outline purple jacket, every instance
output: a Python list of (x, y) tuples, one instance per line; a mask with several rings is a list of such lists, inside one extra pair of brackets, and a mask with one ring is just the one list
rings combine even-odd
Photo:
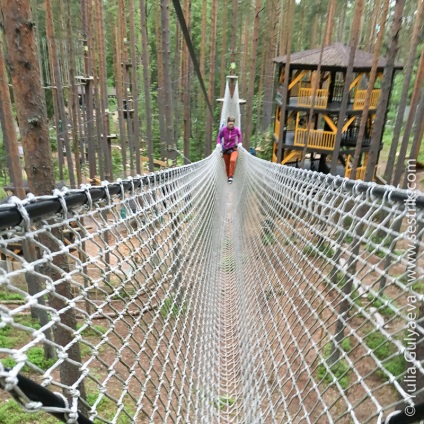
[[(237, 127), (232, 128), (234, 129), (229, 130), (227, 126), (224, 126), (220, 131), (218, 135), (217, 142), (217, 144), (223, 144), (222, 145), (223, 151), (236, 147), (238, 143), (242, 143), (242, 135), (240, 129)], [(223, 139), (223, 143), (222, 143), (222, 139)]]

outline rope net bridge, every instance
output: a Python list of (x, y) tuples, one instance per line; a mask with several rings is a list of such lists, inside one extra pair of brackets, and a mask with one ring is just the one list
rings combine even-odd
[(217, 152), (199, 163), (97, 187), (89, 187), (8, 205), (0, 209), (1, 223), (0, 316), (1, 400), (8, 403), (11, 395), (43, 423), (46, 411), (67, 422), (124, 423), (360, 423), (395, 422), (395, 411), (406, 411), (409, 416), (423, 399), (423, 314), (423, 247), (424, 199), (416, 193), (345, 180), (262, 161), (241, 150), (233, 185), (226, 185), (222, 159)]

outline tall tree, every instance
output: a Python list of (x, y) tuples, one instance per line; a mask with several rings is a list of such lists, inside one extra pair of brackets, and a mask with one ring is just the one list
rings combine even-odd
[(409, 144), (409, 140), (419, 100), (421, 88), (424, 86), (424, 45), (422, 50), (413, 92), (410, 105), (410, 109), (404, 131), (401, 148), (399, 154), (398, 160), (395, 171), (395, 175), (393, 177), (392, 184), (396, 185), (400, 183), (401, 177), (404, 170), (405, 165), (404, 163), (406, 155), (407, 147)]
[(384, 0), (383, 9), (381, 16), (380, 25), (381, 28), (378, 35), (376, 45), (373, 53), (373, 57), (366, 95), (364, 101), (364, 105), (361, 116), (360, 126), (355, 148), (350, 179), (356, 179), (356, 173), (362, 149), (363, 140), (365, 133), (366, 124), (368, 119), (368, 114), (370, 105), (371, 95), (375, 84), (379, 57), (385, 31), (385, 27), (388, 13), (390, 0)]
[(137, 174), (141, 174), (142, 166), (140, 152), (140, 134), (139, 99), (138, 82), (137, 71), (136, 48), (135, 32), (134, 11), (134, 0), (129, 0), (129, 9), (130, 43), (131, 69), (131, 86), (133, 99), (134, 119), (134, 143), (136, 163), (136, 170)]
[[(263, 110), (262, 127), (262, 131), (266, 131), (270, 127), (273, 102), (273, 95), (275, 66), (273, 62), (273, 59), (277, 52), (276, 49), (278, 45), (278, 22), (281, 8), (277, 8), (278, 0), (273, 0), (268, 3), (270, 4), (268, 18), (272, 25), (271, 31), (269, 31), (270, 37), (266, 47), (267, 54), (264, 57), (265, 61), (264, 89)], [(275, 12), (279, 10), (279, 14)]]
[(379, 154), (383, 130), (386, 120), (389, 97), (393, 84), (394, 66), (398, 45), (398, 39), (402, 21), (402, 14), (405, 3), (405, 0), (396, 0), (395, 8), (393, 18), (391, 29), (391, 38), (382, 84), (380, 97), (373, 128), (371, 144), (369, 150), (368, 161), (364, 181), (371, 181), (373, 177)]
[(10, 175), (11, 181), (15, 189), (15, 195), (22, 199), (25, 197), (25, 191), (20, 162), (20, 158), (14, 120), (12, 110), (12, 106), (10, 94), (6, 66), (4, 58), (3, 43), (3, 35), (0, 33), (0, 109), (0, 118), (6, 154), (7, 163)]
[[(186, 165), (189, 161), (188, 159), (190, 156), (190, 146), (191, 124), (190, 94), (189, 88), (190, 86), (190, 62), (189, 53), (187, 45), (183, 43), (183, 87), (184, 121), (183, 135), (184, 143), (184, 162)], [(184, 12), (185, 20), (187, 24), (187, 28), (190, 34), (191, 8), (191, 0), (184, 0)]]
[(75, 53), (73, 35), (71, 7), (71, 0), (66, 0), (66, 24), (67, 32), (66, 30), (67, 38), (66, 38), (69, 54), (69, 71), (71, 90), (71, 103), (72, 125), (72, 132), (73, 142), (72, 147), (74, 154), (78, 185), (82, 184), (82, 178), (80, 162), (80, 154), (78, 132), (78, 93), (75, 78)]
[(395, 124), (392, 141), (390, 146), (390, 150), (386, 167), (384, 174), (384, 179), (389, 183), (391, 182), (397, 148), (403, 122), (404, 115), (408, 98), (408, 94), (413, 70), (415, 56), (420, 34), (421, 34), (422, 21), (424, 10), (424, 0), (419, 0), (417, 12), (412, 36), (410, 42), (410, 47), (408, 59), (405, 69), (404, 76), (404, 81)]
[(172, 160), (175, 166), (176, 153), (175, 149), (173, 115), (173, 99), (171, 75), (170, 50), (170, 36), (169, 15), (170, 9), (169, 4), (169, 0), (160, 0), (161, 8), (161, 23), (162, 49), (164, 82), (165, 102), (166, 136), (166, 142), (168, 149), (168, 158)]
[(105, 50), (105, 34), (103, 24), (104, 20), (103, 15), (103, 0), (95, 0), (95, 7), (97, 43), (98, 68), (100, 100), (98, 110), (100, 111), (100, 115), (96, 117), (98, 125), (98, 131), (100, 130), (100, 141), (99, 149), (104, 165), (104, 178), (108, 180), (113, 178), (110, 140), (108, 139), (109, 131), (109, 115), (107, 89), (106, 59)]
[(82, 20), (84, 52), (84, 70), (85, 74), (84, 81), (85, 119), (85, 127), (86, 125), (85, 137), (88, 153), (89, 175), (92, 180), (96, 175), (96, 156), (93, 123), (93, 81), (92, 64), (90, 51), (93, 49), (91, 33), (92, 29), (90, 22), (91, 22), (91, 6), (87, 3), (91, 0), (82, 0), (81, 6), (82, 12)]
[(222, 29), (221, 53), (220, 77), (220, 88), (219, 95), (224, 95), (225, 86), (226, 80), (226, 74), (225, 76), (226, 71), (227, 59), (226, 61), (227, 55), (227, 29), (228, 23), (227, 25), (228, 15), (228, 0), (224, 0), (222, 7), (223, 14), (222, 21), (222, 26), (220, 25)]
[(255, 14), (253, 32), (253, 37), (250, 58), (249, 83), (248, 91), (247, 95), (246, 114), (246, 118), (245, 133), (243, 139), (243, 146), (248, 149), (250, 145), (251, 127), (252, 121), (253, 97), (255, 85), (256, 65), (256, 59), (258, 43), (259, 29), (260, 18), (261, 4), (261, 0), (256, 0), (255, 7)]
[[(122, 49), (121, 30), (121, 24), (120, 13), (118, 16), (118, 24), (115, 30), (115, 79), (117, 102), (117, 107), (121, 149), (121, 153), (123, 169), (123, 176), (127, 178), (127, 146), (126, 133), (124, 121), (124, 91), (122, 69), (122, 57), (121, 53)], [(118, 8), (120, 9), (123, 0), (118, 0)]]
[(165, 104), (166, 100), (164, 76), (163, 57), (161, 26), (161, 5), (160, 0), (155, 0), (156, 10), (156, 42), (157, 48), (156, 47), (157, 58), (157, 77), (158, 91), (157, 95), (159, 117), (160, 146), (160, 151), (161, 159), (164, 160), (167, 158), (166, 143), (167, 136), (166, 125)]
[(328, 13), (327, 17), (327, 21), (324, 39), (323, 45), (327, 45), (331, 44), (332, 39), (333, 23), (336, 4), (336, 0), (329, 0)]
[(56, 96), (61, 122), (61, 127), (55, 129), (60, 132), (61, 138), (63, 138), (66, 150), (66, 156), (71, 187), (75, 187), (75, 177), (72, 156), (72, 150), (70, 144), (68, 132), (68, 121), (65, 108), (62, 84), (62, 78), (60, 72), (59, 63), (57, 53), (56, 41), (54, 31), (53, 18), (50, 0), (45, 0), (46, 16), (46, 33), (49, 47), (50, 59), (53, 71), (53, 84), (52, 89), (56, 92)]
[[(54, 186), (54, 177), (52, 157), (49, 139), (47, 113), (45, 100), (40, 83), (40, 70), (38, 61), (34, 29), (29, 0), (3, 0), (2, 5), (2, 19), (5, 36), (5, 42), (8, 53), (8, 60), (20, 130), (24, 150), (25, 166), (30, 190), (36, 195), (50, 194)], [(81, 363), (79, 344), (73, 344), (73, 332), (76, 328), (76, 316), (71, 310), (61, 315), (61, 321), (67, 328), (74, 329), (66, 332), (61, 326), (57, 325), (54, 331), (55, 342), (62, 346), (72, 345), (73, 347), (69, 352), (69, 361), (63, 361), (60, 371), (62, 385), (72, 386), (78, 379), (80, 374), (75, 363)], [(69, 281), (64, 281), (55, 286), (56, 295), (49, 295), (49, 306), (59, 311), (67, 308), (67, 304), (63, 299), (71, 297)], [(46, 271), (54, 282), (62, 278), (57, 269), (66, 270), (67, 265), (62, 255), (55, 255), (53, 260), (54, 268), (47, 265)], [(53, 252), (59, 248), (51, 238), (40, 235), (41, 243)], [(59, 230), (55, 229), (51, 231), (55, 239), (62, 239)], [(85, 387), (81, 384), (78, 388), (85, 399)]]
[[(417, 110), (415, 122), (415, 133), (410, 152), (409, 159), (410, 163), (416, 163), (420, 149), (423, 140), (424, 132), (424, 85), (422, 85), (420, 92), (420, 101)], [(409, 180), (407, 175), (404, 175), (403, 188), (406, 189), (408, 184)]]
[(149, 165), (149, 169), (152, 173), (154, 170), (154, 163), (153, 161), (154, 157), (152, 127), (152, 117), (150, 101), (150, 78), (149, 74), (150, 70), (150, 66), (148, 46), (148, 37), (146, 13), (147, 13), (145, 0), (140, 0), (140, 13), (142, 37), (142, 54), (143, 76), (145, 99), (144, 97), (146, 116), (146, 134), (148, 151)]
[(343, 127), (347, 109), (347, 104), (349, 96), (350, 87), (353, 77), (353, 65), (356, 51), (359, 40), (359, 36), (361, 32), (361, 21), (363, 13), (364, 0), (356, 0), (353, 20), (351, 29), (350, 48), (347, 70), (346, 71), (343, 93), (338, 119), (338, 124), (335, 145), (332, 156), (331, 167), (331, 173), (335, 176), (341, 144), (342, 132)]
[[(217, 8), (217, 0), (212, 0), (211, 23), (211, 32), (210, 37), (211, 43), (210, 47), (209, 68), (209, 80), (208, 95), (210, 103), (213, 104), (215, 100), (215, 67), (216, 45), (216, 30)], [(206, 119), (205, 149), (205, 156), (210, 155), (212, 150), (212, 138), (213, 122), (213, 118), (212, 114), (208, 112)]]
[(282, 158), (282, 147), (286, 123), (286, 115), (288, 96), (288, 91), (290, 72), (291, 49), (292, 39), (292, 35), (293, 21), (289, 19), (292, 14), (292, 9), (293, 11), (296, 3), (292, 0), (287, 0), (287, 8), (285, 13), (283, 12), (286, 16), (281, 20), (289, 23), (289, 27), (287, 32), (281, 36), (280, 55), (283, 51), (286, 56), (286, 59), (284, 71), (284, 77), (282, 91), (282, 96), (280, 112), (280, 127), (277, 151), (277, 162), (281, 164)]

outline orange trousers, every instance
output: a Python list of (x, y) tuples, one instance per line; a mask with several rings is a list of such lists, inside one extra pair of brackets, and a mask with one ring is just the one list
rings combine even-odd
[(236, 150), (231, 153), (227, 153), (223, 154), (223, 158), (225, 163), (227, 178), (231, 177), (235, 176), (234, 175), (238, 154), (237, 150)]

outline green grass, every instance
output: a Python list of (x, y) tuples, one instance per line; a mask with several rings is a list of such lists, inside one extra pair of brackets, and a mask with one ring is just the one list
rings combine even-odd
[[(326, 367), (323, 364), (318, 367), (317, 371), (317, 375), (319, 379), (323, 381), (326, 385), (330, 385), (334, 382), (334, 378), (337, 380), (342, 388), (342, 389), (346, 389), (349, 385), (350, 379), (350, 368), (346, 360), (339, 359), (329, 368), (334, 376), (334, 377), (328, 372)], [(343, 350), (347, 352), (351, 350), (351, 346), (349, 337), (342, 340), (340, 345)], [(324, 356), (327, 360), (331, 353), (331, 342), (325, 346), (324, 351)]]
[(413, 290), (420, 294), (424, 294), (424, 283), (418, 282), (417, 282), (413, 284), (412, 287)]
[(400, 308), (396, 304), (393, 299), (385, 295), (384, 295), (377, 297), (370, 294), (367, 296), (373, 307), (377, 308), (378, 312), (387, 317), (390, 317), (395, 316), (396, 313), (390, 307), (387, 303), (393, 304), (392, 305), (396, 308)]
[[(404, 356), (400, 354), (396, 355), (389, 359), (388, 358), (397, 352), (396, 346), (392, 343), (379, 331), (374, 331), (364, 338), (366, 344), (373, 352), (378, 359), (382, 362), (382, 366), (394, 376), (397, 378), (405, 371), (406, 363)], [(384, 380), (388, 380), (389, 378), (382, 370), (378, 369), (377, 371), (377, 375)]]
[(321, 243), (317, 249), (316, 247), (310, 245), (305, 247), (302, 252), (306, 255), (312, 256), (314, 258), (318, 256), (319, 256), (319, 252), (323, 253), (326, 257), (331, 258), (335, 255), (335, 253), (328, 243)]
[(272, 245), (275, 243), (275, 239), (272, 233), (267, 233), (263, 235), (261, 239), (264, 246)]
[(236, 402), (236, 399), (230, 395), (229, 394), (225, 394), (225, 395), (219, 397), (218, 401), (216, 403), (219, 409), (222, 410), (231, 406)]
[(160, 310), (160, 315), (161, 313), (162, 318), (167, 319), (165, 318), (169, 315), (174, 318), (177, 318), (180, 313), (185, 313), (187, 310), (186, 304), (180, 305), (177, 300), (174, 302), (175, 297), (173, 296), (169, 296), (169, 297), (165, 299), (165, 301)]
[[(27, 362), (29, 362), (41, 369), (46, 370), (52, 366), (56, 361), (56, 359), (44, 359), (44, 351), (43, 347), (34, 347), (30, 348), (26, 354), (27, 356)], [(10, 368), (14, 367), (17, 363), (11, 358), (6, 358), (1, 360), (4, 366)], [(30, 372), (31, 368), (27, 365), (25, 365), (22, 370), (24, 372)]]
[[(96, 410), (101, 417), (108, 420), (112, 420), (115, 416), (118, 407), (113, 401), (108, 398), (104, 396), (96, 406)], [(92, 392), (87, 395), (87, 403), (91, 406), (93, 406), (99, 396), (100, 393), (96, 392)], [(116, 422), (119, 424), (130, 424), (132, 420), (126, 415), (121, 410), (119, 417)], [(125, 407), (125, 409), (132, 417), (134, 413), (133, 409), (129, 407)], [(105, 422), (99, 420), (99, 419), (95, 419), (93, 423), (98, 424)], [(125, 399), (124, 402), (125, 405)]]
[(235, 269), (235, 263), (234, 256), (232, 255), (226, 255), (228, 256), (224, 256), (222, 260), (222, 267), (226, 273), (230, 273), (234, 271)]
[[(86, 328), (82, 331), (81, 335), (84, 337), (98, 337), (106, 333), (107, 329), (106, 328), (99, 325), (95, 325)], [(78, 325), (77, 323), (77, 330), (79, 330), (84, 325), (79, 323)]]
[(0, 404), (0, 423), (15, 424), (34, 424), (38, 423), (49, 424), (57, 424), (61, 423), (60, 421), (48, 414), (43, 412), (31, 413), (26, 412), (19, 406), (15, 400), (11, 399), (7, 401)]
[(10, 292), (6, 292), (2, 291), (1, 293), (0, 291), (0, 301), (9, 301), (24, 300), (24, 296), (18, 293)]

